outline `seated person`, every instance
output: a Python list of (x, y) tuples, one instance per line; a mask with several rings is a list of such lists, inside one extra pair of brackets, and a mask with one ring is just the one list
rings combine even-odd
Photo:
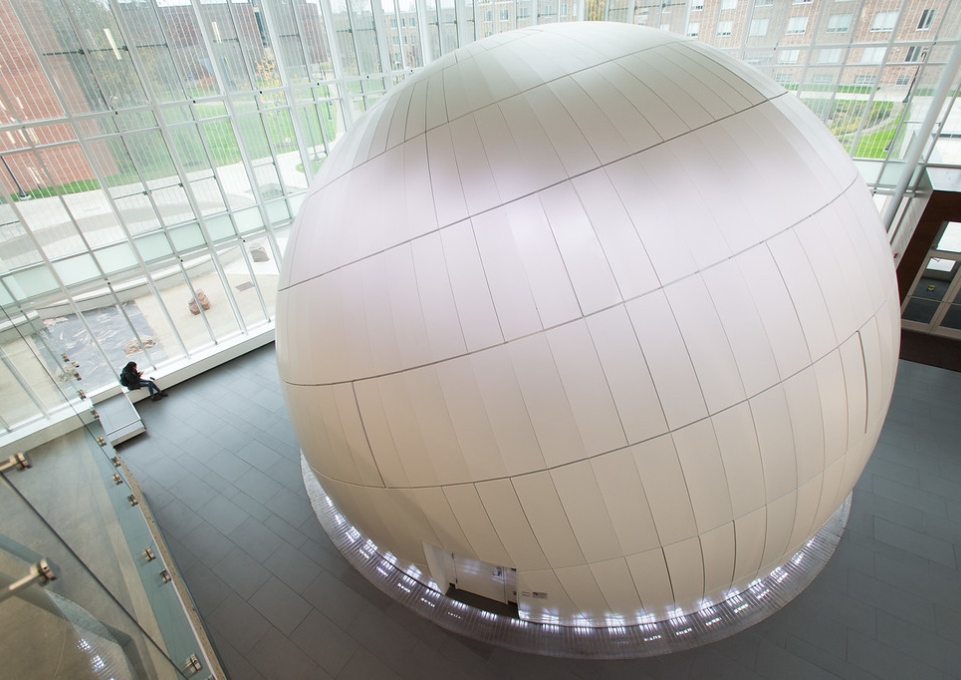
[(154, 381), (142, 378), (142, 372), (137, 370), (137, 364), (134, 362), (128, 362), (120, 374), (120, 383), (129, 390), (136, 390), (146, 386), (153, 401), (158, 401), (162, 398), (167, 396), (166, 392), (161, 391)]

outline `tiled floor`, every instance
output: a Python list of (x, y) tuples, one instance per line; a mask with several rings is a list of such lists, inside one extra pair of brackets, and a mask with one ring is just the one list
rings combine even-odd
[(388, 599), (347, 566), (314, 520), (301, 480), (298, 447), (286, 416), (277, 377), (273, 346), (268, 346), (170, 390), (170, 399), (138, 404), (149, 433), (121, 446), (119, 450), (139, 480), (231, 678), (295, 679), (464, 678), (737, 678), (961, 678), (961, 374), (902, 361), (893, 406), (877, 450), (856, 488), (849, 527), (833, 559), (811, 587), (779, 613), (736, 637), (688, 652), (647, 660), (608, 662), (567, 661), (519, 654), (457, 638), (422, 621)]

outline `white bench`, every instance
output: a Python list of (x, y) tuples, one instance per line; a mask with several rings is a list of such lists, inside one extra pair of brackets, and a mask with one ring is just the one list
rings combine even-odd
[(104, 430), (107, 441), (113, 446), (140, 434), (146, 431), (138, 412), (126, 392), (96, 404), (96, 409), (101, 425)]

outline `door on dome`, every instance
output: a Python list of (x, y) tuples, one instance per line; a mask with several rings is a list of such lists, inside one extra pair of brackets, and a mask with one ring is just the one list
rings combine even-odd
[(425, 553), (432, 578), (439, 585), (448, 584), (460, 590), (466, 591), (501, 603), (513, 603), (517, 602), (516, 589), (516, 571), (508, 567), (499, 566), (456, 554), (429, 544), (424, 544)]

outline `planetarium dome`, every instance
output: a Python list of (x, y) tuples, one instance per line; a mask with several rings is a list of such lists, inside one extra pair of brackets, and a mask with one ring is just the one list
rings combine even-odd
[(513, 605), (528, 622), (601, 628), (668, 620), (725, 600), (783, 566), (816, 535), (845, 502), (875, 445), (892, 392), (898, 351), (899, 310), (892, 257), (880, 220), (857, 169), (831, 134), (794, 95), (749, 68), (704, 45), (664, 32), (624, 24), (584, 23), (537, 26), (480, 40), (432, 63), (386, 95), (340, 143), (317, 177), (297, 219), (281, 274), (277, 321), (278, 358), (289, 411), (307, 462), (339, 514), (395, 560), (414, 565), (443, 591), (450, 585)]

